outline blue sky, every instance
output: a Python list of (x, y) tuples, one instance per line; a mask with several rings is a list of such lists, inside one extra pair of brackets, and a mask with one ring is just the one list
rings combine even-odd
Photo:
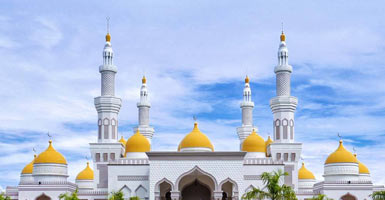
[(254, 104), (254, 122), (263, 138), (272, 132), (272, 116), (269, 106), (269, 99), (275, 95), (275, 82), (273, 69), (277, 61), (276, 57), (282, 21), (286, 33), (289, 52), (289, 62), (293, 65), (292, 84), (292, 94), (300, 99), (296, 114), (296, 140), (303, 143), (303, 156), (309, 169), (315, 173), (318, 179), (322, 179), (324, 159), (338, 146), (337, 132), (343, 135), (347, 149), (356, 148), (360, 160), (369, 167), (375, 183), (385, 184), (384, 172), (381, 166), (385, 165), (385, 127), (385, 40), (384, 1), (378, 1), (212, 1), (197, 0), (191, 1), (134, 1), (54, 1), (9, 1), (0, 5), (0, 99), (3, 106), (0, 115), (0, 172), (0, 186), (17, 185), (22, 168), (33, 159), (32, 147), (41, 152), (47, 147), (47, 132), (52, 133), (55, 148), (64, 154), (69, 163), (70, 181), (85, 165), (85, 156), (89, 155), (88, 143), (96, 140), (96, 112), (92, 99), (100, 94), (100, 78), (98, 67), (102, 61), (101, 57), (106, 29), (105, 17), (110, 15), (112, 41), (118, 73), (116, 81), (117, 95), (123, 99), (123, 106), (120, 113), (120, 133), (127, 139), (132, 133), (132, 128), (137, 122), (137, 112), (136, 103), (139, 97), (140, 80), (143, 74), (147, 76), (152, 106), (151, 113), (151, 122), (156, 131), (152, 145), (152, 150), (175, 150), (179, 142), (193, 127), (193, 114), (198, 117), (200, 129), (208, 135), (217, 150), (239, 150), (236, 129), (241, 123), (241, 114), (239, 104), (242, 98), (243, 81), (246, 74), (250, 76)]

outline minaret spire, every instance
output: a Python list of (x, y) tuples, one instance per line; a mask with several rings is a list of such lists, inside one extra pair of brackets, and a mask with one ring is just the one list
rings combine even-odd
[(258, 128), (253, 126), (253, 123), (252, 114), (254, 106), (254, 102), (252, 102), (251, 95), (250, 80), (248, 76), (246, 76), (245, 81), (245, 83), (243, 91), (243, 100), (240, 105), (240, 106), (242, 110), (242, 126), (237, 128), (237, 132), (240, 140), (240, 147), (242, 147), (243, 140), (249, 135), (251, 134), (253, 130), (258, 131)]
[(138, 110), (138, 126), (134, 128), (134, 133), (138, 131), (143, 135), (151, 142), (152, 137), (154, 133), (154, 129), (150, 126), (149, 121), (149, 113), (151, 105), (148, 98), (147, 79), (144, 75), (142, 81), (142, 85), (140, 91), (140, 100), (137, 104)]

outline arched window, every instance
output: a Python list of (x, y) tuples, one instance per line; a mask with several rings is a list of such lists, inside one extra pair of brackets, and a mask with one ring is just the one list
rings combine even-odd
[(279, 140), (280, 138), (280, 121), (278, 118), (275, 122), (275, 130), (276, 140)]
[(116, 120), (114, 119), (111, 120), (112, 132), (112, 139), (115, 139), (116, 137)]
[(290, 139), (294, 139), (294, 121), (292, 118), (290, 121)]
[(101, 134), (102, 130), (101, 129), (102, 125), (102, 121), (100, 118), (98, 121), (98, 139), (102, 139), (102, 135), (101, 137), (102, 133)]
[(105, 118), (103, 121), (104, 129), (104, 139), (109, 139), (109, 130), (108, 132), (109, 128), (109, 123), (110, 125), (109, 119)]
[(138, 196), (140, 199), (146, 199), (147, 195), (147, 191), (141, 184), (136, 190), (135, 192), (137, 197)]
[(283, 139), (288, 139), (288, 121), (289, 120), (285, 119), (282, 121), (283, 129)]

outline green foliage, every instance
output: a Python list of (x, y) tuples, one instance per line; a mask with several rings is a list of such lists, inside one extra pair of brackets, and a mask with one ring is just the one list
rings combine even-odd
[(76, 189), (75, 191), (70, 194), (66, 193), (60, 194), (59, 197), (60, 200), (62, 199), (65, 200), (79, 200), (78, 195), (77, 197), (78, 190)]
[(264, 172), (261, 176), (261, 178), (265, 186), (261, 189), (257, 188), (253, 188), (253, 190), (244, 194), (241, 199), (251, 200), (252, 199), (264, 200), (262, 199), (281, 200), (297, 200), (294, 190), (289, 186), (285, 185), (280, 185), (280, 182), (281, 178), (288, 175), (287, 173), (282, 172), (282, 170), (277, 170), (279, 171), (271, 172), (272, 173)]
[(371, 196), (373, 200), (385, 200), (385, 191), (379, 191), (375, 192), (372, 192), (374, 193), (369, 196)]
[(12, 199), (8, 196), (7, 196), (3, 193), (1, 193), (0, 196), (0, 200), (10, 200)]
[(313, 198), (310, 199), (312, 200), (334, 200), (332, 199), (327, 197), (326, 195), (322, 194), (318, 194), (318, 195), (313, 197)]
[(140, 198), (136, 196), (132, 197), (131, 196), (130, 200), (140, 200)]
[(111, 196), (110, 194), (109, 200), (124, 200), (124, 195), (122, 191), (117, 191), (119, 192), (111, 192)]

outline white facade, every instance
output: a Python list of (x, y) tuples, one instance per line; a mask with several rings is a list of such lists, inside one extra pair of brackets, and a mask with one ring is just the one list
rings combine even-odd
[[(142, 150), (126, 152), (125, 144), (118, 141), (118, 116), (121, 105), (121, 99), (115, 96), (115, 76), (118, 68), (113, 64), (113, 53), (109, 33), (106, 37), (106, 42), (103, 52), (103, 63), (99, 68), (101, 75), (101, 96), (95, 98), (94, 102), (98, 115), (97, 121), (98, 133), (98, 140), (89, 144), (94, 166), (90, 178), (77, 179), (75, 184), (67, 181), (67, 164), (49, 163), (33, 164), (33, 173), (21, 174), (19, 186), (15, 187), (7, 187), (7, 193), (12, 199), (29, 200), (38, 200), (57, 199), (60, 194), (74, 191), (78, 187), (80, 199), (97, 200), (107, 199), (110, 193), (116, 191), (123, 191), (125, 200), (137, 195), (141, 199), (159, 200), (202, 199), (206, 200), (241, 199), (242, 195), (254, 188), (263, 188), (261, 177), (262, 172), (270, 172), (281, 170), (288, 173), (282, 183), (293, 187), (300, 200), (307, 199), (319, 194), (325, 194), (332, 199), (357, 200), (370, 199), (369, 195), (374, 191), (384, 190), (384, 186), (373, 186), (371, 181), (370, 174), (360, 174), (358, 163), (333, 163), (325, 164), (324, 181), (318, 181), (313, 178), (299, 178), (299, 161), (302, 150), (302, 143), (295, 141), (294, 122), (294, 115), (298, 102), (297, 98), (291, 95), (290, 77), (293, 69), (288, 62), (288, 49), (285, 40), (285, 36), (282, 32), (278, 53), (278, 64), (274, 70), (276, 74), (276, 96), (270, 100), (270, 105), (273, 115), (273, 133), (274, 142), (264, 147), (264, 151), (242, 151), (242, 145), (250, 135), (256, 137), (258, 130), (253, 121), (253, 113), (254, 103), (251, 99), (250, 79), (246, 76), (243, 100), (240, 106), (242, 110), (242, 125), (236, 129), (240, 142), (241, 150), (232, 152), (218, 152), (213, 150), (210, 145), (203, 146), (175, 148), (180, 150), (173, 152), (142, 151)], [(137, 105), (138, 109), (138, 126), (134, 128), (134, 132), (139, 131), (145, 138), (141, 141), (150, 142), (154, 133), (154, 128), (150, 126), (150, 104), (148, 96), (147, 80), (143, 77), (140, 93), (140, 100)], [(193, 137), (204, 137), (202, 133), (192, 133)], [(196, 124), (194, 130), (199, 131)], [(140, 134), (135, 140), (140, 140)]]

